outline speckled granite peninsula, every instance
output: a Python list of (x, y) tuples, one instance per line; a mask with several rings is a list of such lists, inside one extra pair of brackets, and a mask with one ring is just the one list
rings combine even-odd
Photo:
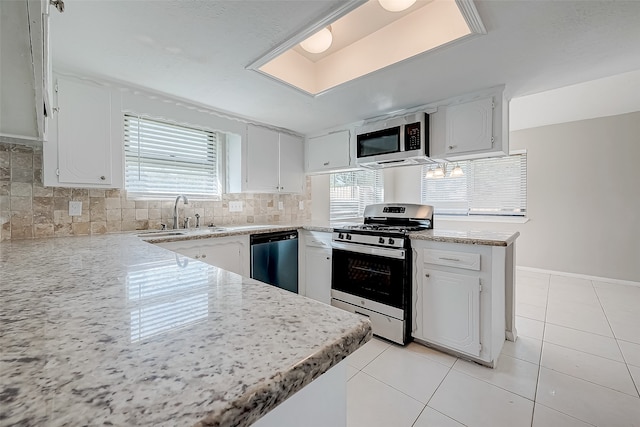
[(131, 235), (100, 236), (18, 241), (0, 243), (0, 425), (59, 426), (67, 425), (248, 426), (354, 351), (372, 336), (368, 321), (327, 305), (194, 261), (188, 261)]

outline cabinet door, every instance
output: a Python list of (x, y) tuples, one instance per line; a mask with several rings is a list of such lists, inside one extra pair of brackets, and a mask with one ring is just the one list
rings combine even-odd
[(417, 326), (416, 335), (422, 339), (475, 356), (480, 356), (480, 282), (478, 276), (468, 276), (430, 269), (424, 269), (422, 278), (418, 285), (418, 309), (421, 309), (421, 315), (417, 317)]
[(350, 160), (350, 132), (346, 130), (327, 135), (308, 139), (306, 143), (306, 172), (310, 173), (315, 172), (324, 172), (348, 167)]
[(58, 79), (57, 86), (57, 102), (59, 109), (57, 114), (58, 126), (58, 182), (65, 184), (98, 184), (111, 185), (112, 181), (111, 110), (111, 92), (109, 88), (89, 83)]
[(326, 304), (331, 304), (331, 250), (311, 246), (307, 246), (305, 250), (305, 272), (306, 296)]
[(247, 152), (246, 167), (247, 171), (245, 191), (270, 192), (277, 192), (279, 188), (279, 133), (266, 128), (249, 125), (247, 133)]
[(486, 98), (451, 106), (447, 107), (446, 112), (446, 139), (445, 154), (454, 154), (485, 150), (490, 150), (493, 145), (493, 97)]
[(279, 144), (280, 156), (279, 165), (280, 165), (279, 188), (279, 192), (292, 193), (302, 193), (304, 189), (303, 149), (304, 149), (302, 138), (295, 137), (287, 134), (280, 134), (280, 146)]
[(239, 242), (234, 241), (217, 242), (213, 241), (202, 249), (202, 253), (200, 259), (202, 261), (220, 268), (237, 274), (244, 275), (244, 262), (245, 258), (243, 254), (244, 247)]

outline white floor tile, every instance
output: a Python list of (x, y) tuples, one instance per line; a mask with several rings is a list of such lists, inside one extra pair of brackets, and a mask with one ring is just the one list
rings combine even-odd
[[(476, 427), (494, 427), (498, 426), (521, 427), (530, 427), (532, 418), (533, 402), (515, 394), (457, 371), (453, 369), (447, 376), (430, 401), (428, 406), (466, 425)], [(400, 424), (392, 424), (396, 427)]]
[(631, 374), (633, 380), (635, 384), (636, 388), (637, 391), (640, 392), (640, 367), (633, 366), (629, 365), (628, 367)]
[(368, 427), (411, 426), (418, 417), (425, 405), (362, 372), (360, 372), (347, 383), (347, 427)]
[(391, 347), (389, 343), (374, 337), (364, 345), (346, 358), (347, 363), (360, 370), (363, 368), (388, 348)]
[(532, 427), (590, 427), (591, 425), (565, 414), (539, 404), (535, 404), (534, 411), (533, 422)]
[(620, 362), (615, 361), (568, 348), (545, 342), (543, 346), (541, 365), (546, 368), (589, 381), (633, 396), (638, 397), (632, 380), (625, 364)]
[(621, 362), (625, 362), (615, 339), (608, 337), (552, 324), (545, 325), (544, 341), (554, 344), (559, 345)]
[[(640, 309), (636, 309), (635, 311), (613, 310), (606, 310), (607, 317), (614, 335), (617, 339), (640, 344), (640, 328), (637, 326), (640, 325)], [(637, 306), (640, 307), (640, 302)]]
[(516, 328), (518, 335), (526, 336), (532, 338), (539, 340), (543, 340), (544, 326), (544, 322), (534, 320), (518, 316), (516, 316)]
[(600, 303), (596, 293), (590, 281), (579, 279), (573, 279), (576, 281), (562, 282), (554, 282), (553, 278), (558, 276), (552, 276), (552, 280), (549, 290), (548, 301), (551, 302), (564, 302), (577, 303), (599, 307), (600, 307)]
[(618, 340), (618, 344), (623, 354), (625, 360), (627, 364), (636, 366), (640, 368), (640, 344), (633, 343), (620, 340)]
[(464, 427), (464, 425), (459, 423), (451, 418), (446, 416), (435, 410), (427, 406), (412, 427)]
[(411, 342), (413, 343), (408, 344), (406, 348), (408, 351), (413, 352), (427, 358), (450, 367), (454, 364), (457, 359), (457, 357), (448, 354), (415, 342)]
[(520, 303), (524, 303), (538, 306), (542, 307), (546, 307), (547, 303), (547, 289), (526, 285), (521, 285), (516, 288), (516, 304)]
[(626, 426), (640, 426), (640, 399), (628, 395), (599, 385), (551, 370), (542, 367), (541, 369), (536, 402), (597, 426), (609, 427)]
[(542, 348), (542, 341), (524, 335), (520, 335), (515, 342), (505, 341), (502, 351), (502, 353), (515, 358), (536, 364), (539, 364)]
[(613, 284), (601, 282), (594, 282), (594, 287), (601, 303), (605, 309), (633, 311), (636, 310), (640, 301), (640, 287), (636, 286), (632, 286)]
[(601, 307), (568, 302), (549, 302), (547, 309), (546, 323), (549, 323), (589, 332), (611, 337), (613, 336), (609, 323)]
[(499, 359), (496, 368), (492, 369), (470, 362), (459, 359), (455, 364), (453, 369), (464, 373), (497, 386), (506, 390), (517, 394), (528, 399), (534, 400), (538, 375), (538, 365), (505, 355), (501, 355)]
[(351, 365), (347, 364), (347, 380), (348, 380), (355, 376), (359, 371), (359, 370)]
[(363, 369), (364, 372), (421, 402), (426, 404), (449, 371), (449, 367), (433, 361), (414, 353), (401, 348), (397, 348), (392, 346)]
[(546, 311), (546, 307), (521, 302), (516, 304), (516, 312), (519, 316), (529, 318), (535, 320), (541, 321), (545, 321)]

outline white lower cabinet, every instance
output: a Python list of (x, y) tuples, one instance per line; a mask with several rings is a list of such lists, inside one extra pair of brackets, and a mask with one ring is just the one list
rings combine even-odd
[[(430, 269), (423, 269), (423, 276), (417, 285), (417, 305), (424, 308), (418, 312), (415, 335), (434, 343), (476, 356), (480, 356), (480, 278), (473, 276), (468, 276)], [(438, 304), (430, 304), (434, 301), (438, 301)]]
[(188, 257), (210, 264), (228, 271), (248, 277), (250, 276), (249, 241), (249, 235), (242, 236), (220, 237), (214, 237), (205, 239), (176, 241), (156, 244), (159, 246)]
[(327, 304), (331, 304), (331, 267), (332, 261), (331, 236), (331, 232), (323, 232), (300, 230), (300, 236), (302, 240), (300, 258), (300, 293), (308, 297)]
[(412, 335), (417, 341), (440, 348), (493, 367), (497, 361), (505, 339), (505, 277), (508, 270), (506, 264), (506, 248), (488, 246), (415, 240), (412, 242), (414, 267), (413, 290), (413, 322)]

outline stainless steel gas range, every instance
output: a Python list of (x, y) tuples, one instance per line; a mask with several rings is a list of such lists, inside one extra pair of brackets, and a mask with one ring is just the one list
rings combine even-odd
[(433, 207), (428, 205), (408, 204), (375, 204), (366, 207), (364, 213), (364, 223), (340, 228), (334, 228), (332, 242), (332, 260), (331, 303), (335, 306), (370, 318), (374, 334), (400, 344), (405, 344), (410, 340), (412, 271), (411, 262), (412, 256), (410, 240), (408, 236), (410, 232), (433, 228)]

